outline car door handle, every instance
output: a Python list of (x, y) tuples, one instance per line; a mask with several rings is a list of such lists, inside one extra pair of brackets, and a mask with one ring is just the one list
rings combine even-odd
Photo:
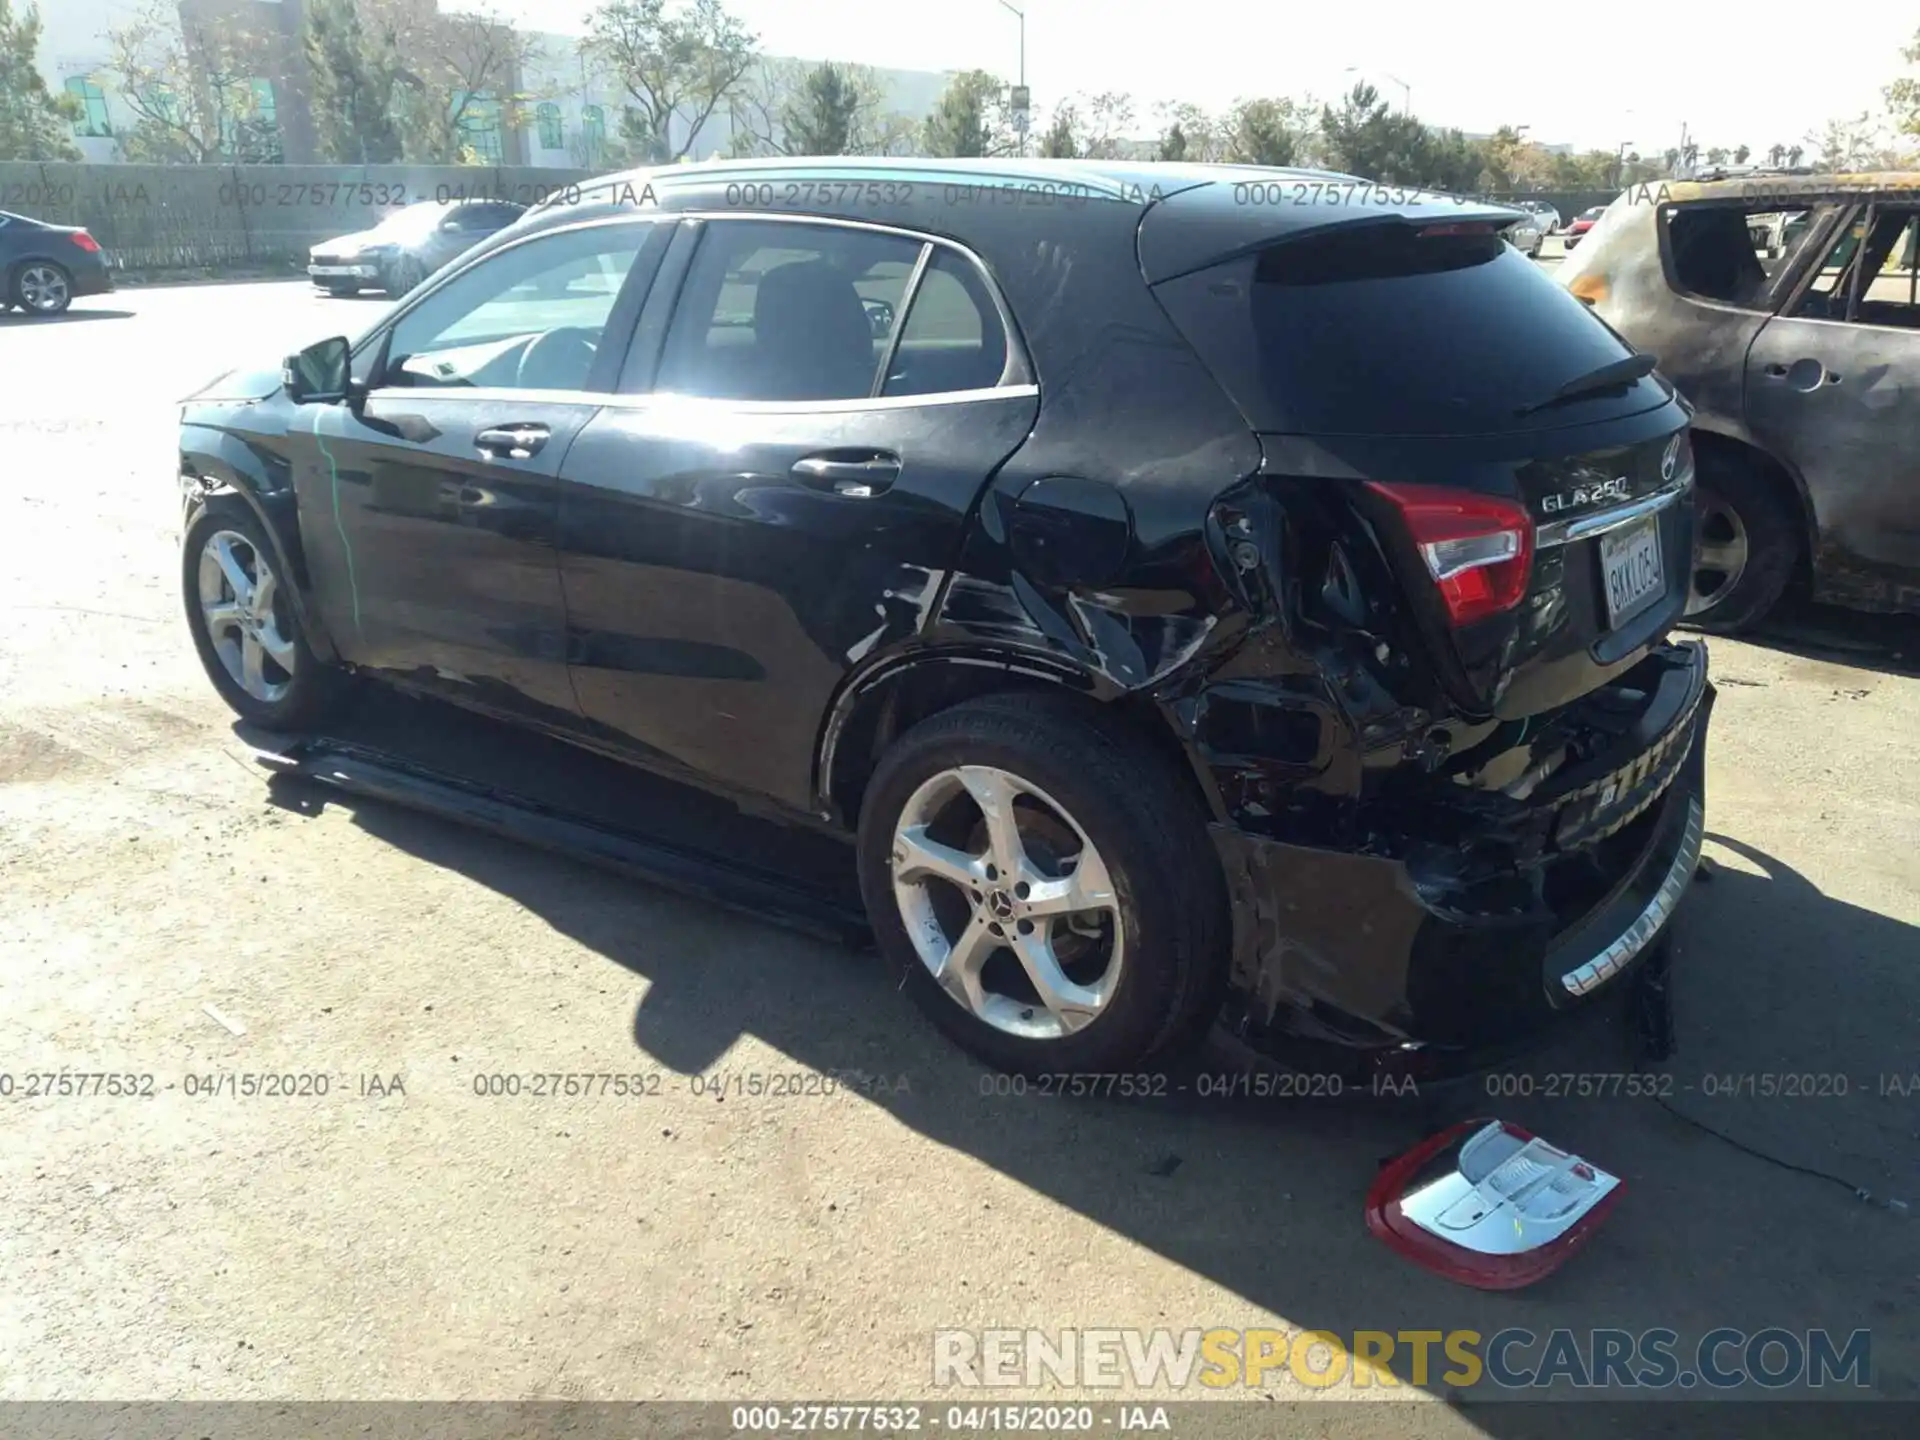
[(475, 436), (474, 445), (485, 456), (495, 459), (529, 459), (542, 448), (550, 436), (549, 427), (537, 424), (522, 424), (482, 429)]
[(795, 463), (791, 472), (794, 478), (811, 487), (853, 498), (869, 498), (888, 489), (898, 476), (902, 461), (897, 455), (874, 451), (834, 451), (805, 457)]

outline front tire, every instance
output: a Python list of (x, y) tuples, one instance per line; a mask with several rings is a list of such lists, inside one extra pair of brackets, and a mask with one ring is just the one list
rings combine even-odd
[(858, 852), (862, 892), (882, 956), (902, 973), (904, 987), (938, 1028), (985, 1063), (1010, 1073), (1124, 1072), (1195, 1034), (1218, 1004), (1227, 929), (1224, 883), (1200, 806), (1172, 764), (1139, 739), (1061, 696), (1003, 695), (963, 704), (915, 726), (886, 753), (868, 788), (860, 818)]
[(1802, 549), (1797, 511), (1764, 475), (1728, 456), (1701, 454), (1696, 485), (1696, 552), (1691, 572), (1685, 623), (1707, 633), (1734, 634), (1756, 625), (1771, 611), (1788, 586)]
[(383, 287), (391, 298), (399, 299), (418, 286), (425, 279), (425, 271), (421, 262), (412, 255), (402, 254), (393, 261), (386, 275)]
[(345, 676), (316, 660), (301, 631), (288, 580), (278, 573), (278, 562), (262, 522), (241, 504), (209, 506), (191, 522), (183, 539), (183, 594), (189, 627), (202, 664), (220, 697), (244, 720), (272, 731), (299, 731), (319, 724), (336, 709), (345, 689)]

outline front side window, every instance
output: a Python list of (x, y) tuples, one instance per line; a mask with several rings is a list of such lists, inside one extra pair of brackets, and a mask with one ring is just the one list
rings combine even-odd
[(898, 315), (923, 245), (901, 236), (834, 226), (758, 221), (714, 222), (696, 253), (668, 332), (655, 388), (664, 393), (752, 401), (833, 401), (874, 396)]
[(544, 390), (579, 390), (586, 386), (601, 344), (625, 340), (605, 334), (610, 313), (651, 226), (645, 223), (622, 223), (559, 232), (498, 251), (433, 292), (399, 320), (392, 330), (382, 382), (385, 386), (443, 389), (498, 387)]

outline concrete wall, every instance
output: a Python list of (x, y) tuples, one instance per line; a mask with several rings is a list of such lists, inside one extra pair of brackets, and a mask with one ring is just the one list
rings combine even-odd
[(406, 204), (430, 200), (492, 197), (533, 204), (594, 172), (548, 168), (269, 165), (228, 167), (5, 163), (0, 163), (0, 208), (54, 223), (84, 226), (98, 239), (115, 265), (132, 269), (303, 259), (308, 248), (323, 239), (368, 228)]

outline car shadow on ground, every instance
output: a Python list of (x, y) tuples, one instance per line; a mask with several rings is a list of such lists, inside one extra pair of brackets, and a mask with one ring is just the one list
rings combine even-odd
[(119, 320), (135, 318), (133, 312), (123, 310), (89, 308), (85, 309), (71, 309), (59, 315), (30, 315), (16, 310), (0, 312), (0, 325), (38, 326), (101, 320)]
[[(441, 820), (293, 781), (274, 784), (278, 803), (304, 813), (335, 803), (383, 842), (503, 894), (650, 987), (634, 1014), (598, 1020), (625, 1026), (648, 1061), (687, 1075), (716, 1066), (747, 1035), (843, 1084), (920, 1134), (969, 1157), (1303, 1329), (1386, 1332), (1620, 1327), (1637, 1333), (1663, 1325), (1694, 1339), (1714, 1326), (1873, 1329), (1875, 1389), (1920, 1400), (1917, 1266), (1887, 1259), (1913, 1242), (1910, 1224), (1857, 1203), (1839, 1184), (1785, 1171), (1697, 1129), (1682, 1114), (1759, 1150), (1881, 1192), (1895, 1176), (1910, 1191), (1920, 1151), (1920, 1099), (1880, 1096), (1880, 1077), (1917, 1069), (1910, 1036), (1920, 1005), (1920, 930), (1826, 896), (1787, 866), (1724, 840), (1725, 860), (1695, 890), (1677, 923), (1673, 982), (1680, 1040), (1661, 1099), (1631, 1097), (1620, 1079), (1585, 1097), (1564, 1076), (1626, 1077), (1637, 1071), (1629, 1019), (1604, 1007), (1533, 1061), (1478, 1082), (1462, 1110), (1509, 1118), (1616, 1171), (1628, 1192), (1590, 1246), (1557, 1275), (1523, 1293), (1487, 1294), (1454, 1286), (1395, 1257), (1366, 1233), (1361, 1203), (1378, 1167), (1433, 1127), (1425, 1099), (1344, 1094), (1337, 1098), (1221, 1099), (1203, 1077), (1226, 1068), (1212, 1052), (1168, 1071), (1166, 1092), (1152, 1099), (1076, 1098), (997, 1077), (948, 1045), (905, 999), (878, 957), (787, 933)], [(1650, 1433), (1646, 1411), (1625, 1426), (1555, 1404), (1549, 1416), (1487, 1400), (1487, 1386), (1452, 1394), (1488, 1436)], [(588, 756), (602, 771), (605, 804), (685, 835), (680, 816), (704, 816), (710, 799)], [(492, 725), (427, 702), (417, 720), (436, 755), (462, 750), (461, 733)], [(1846, 1093), (1764, 1098), (1746, 1076), (1844, 1073)], [(1165, 1317), (1171, 1329), (1258, 1323), (1226, 1313)], [(538, 738), (505, 731), (522, 766), (540, 766)], [(1806, 1434), (1756, 1413), (1744, 1433)], [(1388, 1364), (1403, 1385), (1416, 1378), (1404, 1348)], [(942, 1323), (991, 1326), (996, 1316), (955, 1314)], [(527, 794), (528, 775), (486, 777)], [(1436, 1362), (1425, 1388), (1449, 1394)]]
[(1899, 675), (1920, 677), (1920, 616), (1875, 614), (1790, 599), (1753, 631), (1738, 637), (1744, 642), (1812, 660)]

